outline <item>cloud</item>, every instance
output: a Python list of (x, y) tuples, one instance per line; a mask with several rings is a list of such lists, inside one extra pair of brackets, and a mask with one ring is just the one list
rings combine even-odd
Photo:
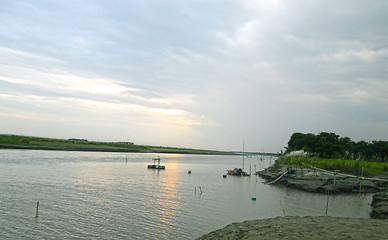
[(381, 58), (385, 58), (388, 57), (388, 49), (370, 49), (363, 47), (365, 48), (351, 49), (342, 49), (335, 51), (331, 53), (325, 53), (318, 56), (318, 60), (319, 58), (326, 61), (344, 62), (359, 61), (368, 63), (373, 61), (377, 61), (381, 59)]
[(364, 103), (371, 103), (377, 106), (380, 105), (384, 105), (388, 103), (388, 96), (385, 94), (388, 90), (388, 86), (384, 80), (370, 79), (357, 79), (357, 83), (352, 86), (347, 86), (346, 88), (342, 88), (339, 92), (340, 92), (339, 96), (345, 100), (349, 101), (351, 103), (355, 103), (359, 104)]
[(23, 51), (0, 46), (0, 52), (4, 55), (5, 55), (12, 58), (10, 59), (7, 60), (10, 61), (13, 57), (17, 58), (17, 61), (20, 61), (22, 59), (28, 59), (32, 61), (36, 61), (40, 62), (44, 61), (45, 62), (62, 63), (62, 61), (58, 59), (48, 56), (35, 53), (34, 53)]
[[(88, 138), (121, 139), (130, 135), (134, 142), (141, 141), (149, 145), (148, 139), (162, 145), (187, 146), (218, 149), (234, 149), (244, 139), (256, 149), (261, 145), (270, 151), (280, 151), (294, 131), (320, 132), (334, 130), (354, 138), (362, 138), (369, 129), (371, 138), (381, 136), (375, 128), (385, 126), (382, 120), (388, 113), (381, 105), (386, 105), (387, 45), (385, 33), (388, 9), (384, 1), (365, 2), (343, 1), (303, 1), (245, 1), (207, 2), (202, 1), (184, 2), (161, 1), (119, 2), (40, 1), (28, 2), (9, 1), (1, 5), (0, 20), (4, 23), (0, 27), (0, 105), (4, 118), (10, 120), (1, 127), (11, 133), (19, 129), (11, 124), (15, 119), (29, 126), (25, 120), (32, 117), (36, 131), (57, 134), (85, 134)], [(25, 126), (24, 131), (33, 132)]]
[(253, 49), (257, 48), (258, 44), (260, 43), (259, 38), (260, 28), (261, 22), (255, 19), (244, 23), (236, 29), (233, 33), (229, 34), (224, 32), (217, 32), (216, 35), (222, 41), (228, 46), (234, 48), (239, 48), (244, 50), (249, 49)]
[(294, 94), (291, 94), (284, 97), (282, 99), (290, 102), (295, 102), (298, 104), (318, 104), (316, 105), (325, 104), (329, 104), (331, 101), (330, 97), (327, 96), (323, 94), (311, 93), (298, 93)]
[(76, 73), (66, 72), (62, 70), (46, 70), (36, 69), (32, 66), (26, 67), (18, 67), (12, 66), (10, 67), (4, 64), (0, 64), (0, 68), (4, 74), (0, 74), (0, 79), (7, 81), (11, 83), (29, 85), (48, 90), (53, 89), (56, 91), (75, 91), (94, 94), (102, 94), (106, 95), (117, 94), (125, 92), (139, 91), (134, 88), (130, 88), (123, 86), (116, 80), (98, 77), (89, 74), (89, 76), (82, 76), (82, 74)]
[[(190, 116), (190, 113), (183, 110), (171, 108), (164, 108), (148, 107), (143, 105), (120, 102), (98, 101), (79, 98), (52, 97), (32, 95), (12, 94), (0, 94), (0, 98), (5, 103), (10, 102), (8, 107), (3, 108), (7, 110), (4, 114), (4, 116), (27, 119), (51, 121), (60, 119), (62, 121), (80, 121), (88, 115), (100, 116), (105, 115), (112, 119), (116, 118), (123, 123), (128, 116), (136, 116), (137, 118), (148, 119), (147, 122), (151, 119), (157, 118), (159, 123), (166, 122), (188, 127), (201, 124), (195, 120), (195, 116)], [(75, 111), (80, 113), (75, 116), (65, 114), (67, 113), (76, 112)], [(26, 106), (31, 106), (29, 111), (24, 110)], [(58, 109), (61, 109), (63, 114), (58, 114)], [(39, 115), (42, 110), (46, 114)], [(66, 117), (58, 117), (62, 115), (66, 115)]]

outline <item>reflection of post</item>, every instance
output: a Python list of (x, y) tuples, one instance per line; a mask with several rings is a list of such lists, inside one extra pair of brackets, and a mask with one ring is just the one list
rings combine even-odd
[(330, 192), (330, 184), (329, 182), (328, 189), (328, 193), (326, 207), (326, 215), (327, 217), (328, 209), (329, 200)]
[(361, 192), (363, 184), (363, 173), (364, 167), (362, 166), (360, 178), (360, 183), (359, 194), (360, 196)]
[(281, 199), (280, 201), (279, 199), (280, 203), (283, 213), (284, 218), (285, 216), (285, 211), (283, 207)]

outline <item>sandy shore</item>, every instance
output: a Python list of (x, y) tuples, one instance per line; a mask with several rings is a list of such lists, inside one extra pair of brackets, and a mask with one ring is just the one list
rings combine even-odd
[(268, 219), (248, 221), (240, 223), (235, 223), (228, 225), (222, 229), (214, 231), (197, 239), (211, 240), (220, 239), (264, 239), (268, 240), (283, 239), (356, 239), (388, 239), (388, 220), (370, 219), (342, 218), (329, 217), (279, 217)]

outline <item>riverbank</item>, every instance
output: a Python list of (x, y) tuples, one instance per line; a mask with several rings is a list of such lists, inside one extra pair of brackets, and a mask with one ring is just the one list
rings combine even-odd
[(381, 219), (388, 219), (388, 192), (378, 192), (380, 193), (376, 193), (373, 197), (372, 204), (371, 202), (372, 211), (370, 215), (372, 218)]
[(215, 240), (221, 239), (225, 240), (232, 239), (264, 239), (268, 240), (283, 239), (361, 239), (387, 239), (388, 233), (388, 220), (348, 218), (326, 217), (304, 217), (286, 216), (260, 220), (247, 221), (239, 223), (232, 223), (221, 229), (217, 230), (198, 238), (198, 240)]
[(303, 191), (316, 193), (331, 194), (358, 193), (358, 194), (375, 193), (371, 204), (372, 208), (370, 215), (373, 218), (384, 219), (388, 219), (388, 179), (384, 176), (377, 176), (380, 178), (369, 178), (353, 176), (348, 174), (344, 174), (334, 171), (334, 172), (312, 167), (299, 167), (280, 164), (276, 164), (272, 166), (256, 173), (261, 177), (267, 181), (267, 184), (281, 185), (282, 186), (293, 188)]
[(318, 193), (325, 193), (330, 192), (330, 194), (349, 193), (374, 193), (384, 191), (388, 189), (388, 179), (382, 178), (387, 176), (379, 176), (383, 181), (373, 180), (375, 178), (361, 178), (354, 176), (330, 171), (320, 170), (316, 168), (310, 168), (302, 166), (299, 167), (280, 164), (277, 164), (256, 173), (261, 177), (266, 180), (268, 184), (282, 185), (304, 191)]
[(298, 189), (303, 191), (321, 193), (360, 193), (379, 192), (374, 195), (372, 205), (371, 219), (328, 217), (316, 217), (310, 216), (302, 217), (294, 216), (278, 217), (269, 219), (255, 220), (238, 223), (232, 223), (221, 229), (209, 233), (199, 238), (199, 240), (234, 239), (264, 239), (268, 240), (283, 239), (374, 239), (387, 239), (388, 233), (388, 192), (380, 192), (387, 189), (387, 182), (368, 180), (364, 178), (359, 178), (344, 174), (342, 175), (337, 172), (323, 171), (319, 171), (315, 168), (309, 168), (301, 166), (293, 166), (282, 164), (276, 164), (256, 174), (267, 180), (267, 184), (277, 184)]

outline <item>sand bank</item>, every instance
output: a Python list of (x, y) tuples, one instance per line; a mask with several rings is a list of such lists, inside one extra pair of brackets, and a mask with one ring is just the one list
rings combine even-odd
[(388, 220), (370, 219), (342, 218), (330, 217), (294, 217), (288, 216), (286, 217), (279, 217), (268, 219), (248, 221), (240, 223), (235, 223), (228, 225), (222, 229), (214, 231), (199, 238), (204, 240), (227, 239), (264, 239), (268, 240), (283, 239), (356, 239), (388, 239)]

